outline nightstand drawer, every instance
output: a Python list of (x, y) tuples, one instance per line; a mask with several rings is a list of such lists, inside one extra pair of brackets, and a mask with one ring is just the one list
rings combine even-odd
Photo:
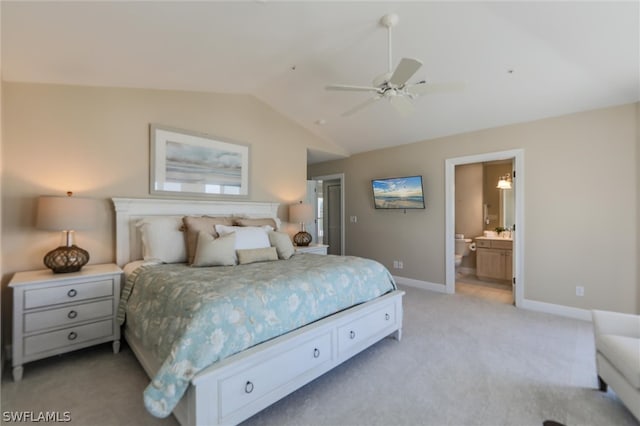
[(24, 315), (24, 333), (53, 328), (58, 326), (77, 323), (109, 316), (113, 316), (113, 299), (109, 299), (95, 302), (44, 311), (28, 313)]
[(91, 340), (106, 337), (114, 334), (114, 323), (113, 319), (103, 321), (74, 327), (24, 338), (24, 356), (28, 356), (47, 351), (73, 345)]
[(24, 308), (27, 309), (38, 307), (78, 301), (88, 299), (109, 296), (113, 295), (113, 279), (88, 282), (81, 282), (69, 285), (58, 286), (25, 291), (24, 302)]

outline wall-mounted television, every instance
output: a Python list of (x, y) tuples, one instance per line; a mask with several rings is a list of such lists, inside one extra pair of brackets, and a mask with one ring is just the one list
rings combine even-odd
[(406, 177), (401, 177), (377, 179), (372, 180), (372, 184), (374, 203), (376, 209), (424, 209), (425, 205), (422, 181), (422, 176), (408, 176)]

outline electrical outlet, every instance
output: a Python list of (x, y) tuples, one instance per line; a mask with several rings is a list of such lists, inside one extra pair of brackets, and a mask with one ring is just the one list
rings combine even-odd
[(395, 260), (393, 262), (393, 268), (398, 269), (398, 262), (399, 261)]
[(582, 286), (576, 286), (576, 296), (580, 296), (580, 297), (584, 296), (584, 287)]
[(398, 269), (403, 269), (403, 261), (398, 261)]

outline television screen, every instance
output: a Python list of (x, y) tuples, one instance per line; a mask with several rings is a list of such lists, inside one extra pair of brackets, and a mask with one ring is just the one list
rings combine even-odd
[(422, 181), (422, 176), (410, 176), (406, 177), (376, 179), (372, 180), (374, 203), (376, 209), (425, 209)]

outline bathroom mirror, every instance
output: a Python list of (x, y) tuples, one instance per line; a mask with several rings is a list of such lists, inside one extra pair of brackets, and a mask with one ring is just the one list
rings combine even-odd
[(509, 228), (513, 226), (515, 222), (515, 200), (514, 189), (499, 189), (496, 187), (498, 182), (501, 177), (512, 173), (513, 167), (511, 160), (488, 162), (483, 164), (483, 222), (485, 230), (493, 231), (497, 227)]
[(507, 189), (503, 190), (497, 189), (500, 193), (500, 210), (501, 226), (504, 228), (511, 228), (515, 223), (515, 204), (514, 189)]

